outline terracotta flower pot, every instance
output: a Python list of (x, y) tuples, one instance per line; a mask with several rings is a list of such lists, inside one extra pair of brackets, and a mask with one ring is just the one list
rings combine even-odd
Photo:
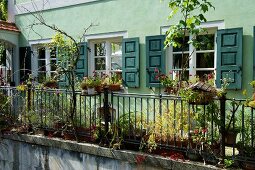
[(230, 130), (226, 132), (225, 133), (225, 143), (228, 145), (232, 145), (236, 143), (236, 138), (238, 133), (239, 132)]
[(119, 91), (120, 89), (120, 84), (110, 84), (109, 86), (109, 90), (114, 91)]

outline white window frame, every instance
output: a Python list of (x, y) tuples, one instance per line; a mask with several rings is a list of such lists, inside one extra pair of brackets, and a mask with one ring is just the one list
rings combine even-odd
[(108, 74), (112, 71), (110, 70), (111, 68), (111, 42), (115, 42), (119, 40), (121, 40), (120, 42), (125, 38), (129, 37), (128, 36), (127, 31), (121, 31), (119, 32), (113, 32), (109, 33), (95, 34), (85, 35), (85, 41), (88, 42), (88, 45), (91, 50), (91, 51), (88, 55), (88, 75), (93, 75), (93, 71), (95, 70), (94, 55), (95, 57), (94, 50), (95, 43), (104, 42), (106, 42), (106, 74)]
[[(205, 71), (207, 70), (214, 71), (215, 76), (216, 75), (217, 57), (217, 44), (216, 40), (217, 36), (217, 30), (226, 28), (225, 27), (225, 25), (224, 21), (209, 21), (211, 22), (201, 23), (202, 24), (198, 27), (208, 29), (209, 35), (213, 30), (214, 34), (214, 50), (210, 50), (210, 51), (214, 52), (214, 68), (196, 68), (196, 56), (197, 52), (194, 48), (192, 44), (189, 45), (189, 56), (190, 54), (189, 69), (188, 69), (190, 76), (191, 74), (190, 78), (194, 77), (196, 73), (196, 71), (202, 70)], [(167, 47), (166, 54), (167, 52), (166, 58), (166, 62), (167, 62), (169, 66), (165, 69), (168, 73), (171, 69), (172, 71), (173, 61), (173, 48), (172, 46), (168, 48)], [(162, 26), (160, 32), (161, 30), (161, 34), (166, 34), (170, 26)], [(190, 34), (189, 39), (192, 39), (192, 35), (191, 36)], [(209, 50), (205, 50), (207, 52), (209, 52)], [(204, 51), (198, 51), (201, 53)], [(192, 52), (194, 53), (192, 54), (191, 54)], [(194, 50), (194, 52), (192, 51)]]
[[(45, 60), (46, 70), (46, 76), (49, 77), (52, 75), (50, 74), (56, 72), (51, 70), (50, 61), (53, 60), (58, 60), (56, 59), (52, 59), (50, 53), (51, 51), (49, 47), (45, 45), (51, 42), (51, 39), (44, 39), (40, 40), (35, 40), (29, 41), (29, 43), (33, 52), (32, 54), (31, 61), (32, 76), (34, 77), (38, 77), (39, 69), (38, 61), (41, 60)], [(38, 56), (38, 48), (39, 48), (41, 47), (45, 48), (45, 59), (39, 59)]]

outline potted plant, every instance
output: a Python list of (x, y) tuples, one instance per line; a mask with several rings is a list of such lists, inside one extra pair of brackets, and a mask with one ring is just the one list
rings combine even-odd
[(50, 79), (45, 80), (43, 83), (43, 87), (50, 88), (58, 88), (58, 84), (57, 80), (49, 78)]
[(158, 71), (158, 74), (156, 76), (156, 80), (157, 78), (160, 82), (165, 88), (165, 92), (167, 92), (169, 94), (176, 94), (177, 90), (177, 86), (178, 82), (177, 79), (172, 79), (171, 76), (172, 72), (170, 70), (169, 74), (171, 75), (168, 76), (164, 74), (160, 74)]
[(188, 84), (188, 87), (181, 88), (179, 91), (180, 96), (190, 104), (201, 105), (207, 105), (212, 102), (214, 97), (217, 95), (217, 91), (215, 87), (214, 86), (214, 75), (212, 74), (206, 74), (208, 75), (204, 75), (203, 78), (195, 77), (194, 80), (190, 80)]
[(202, 158), (201, 154), (204, 148), (204, 144), (206, 143), (207, 139), (207, 128), (195, 128), (194, 130), (189, 133), (189, 142), (188, 146), (187, 155), (188, 158), (193, 161), (197, 161), (201, 159)]
[(99, 93), (102, 92), (103, 88), (102, 83), (104, 79), (104, 76), (101, 76), (101, 78), (98, 74), (94, 73), (94, 81), (95, 91)]
[(245, 105), (251, 107), (251, 108), (255, 108), (255, 80), (251, 81), (249, 84), (252, 86), (253, 90), (253, 94), (251, 98), (249, 97), (247, 97), (247, 91), (245, 90), (244, 89), (243, 94), (246, 98), (246, 102)]
[(121, 87), (122, 82), (121, 75), (119, 73), (115, 72), (114, 71), (111, 75), (110, 79), (109, 80), (109, 90), (114, 91), (119, 91)]
[(95, 81), (93, 77), (89, 76), (90, 77), (84, 77), (83, 81), (81, 82), (82, 94), (86, 93), (85, 92), (85, 89), (87, 89), (87, 93), (88, 95), (92, 95), (95, 94)]

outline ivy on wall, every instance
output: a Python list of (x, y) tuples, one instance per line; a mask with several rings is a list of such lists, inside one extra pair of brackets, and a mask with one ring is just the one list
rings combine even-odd
[(8, 16), (7, 14), (8, 0), (0, 0), (0, 20), (2, 20), (6, 21)]

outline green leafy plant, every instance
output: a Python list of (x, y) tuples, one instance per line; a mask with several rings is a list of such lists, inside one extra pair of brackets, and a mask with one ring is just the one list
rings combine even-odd
[(227, 168), (231, 167), (234, 163), (235, 162), (231, 159), (224, 159), (224, 164), (225, 168)]
[(121, 74), (113, 72), (112, 74), (111, 72), (111, 76), (110, 79), (109, 84), (120, 84), (118, 85), (122, 84)]
[(182, 49), (182, 60), (181, 67), (180, 80), (184, 80), (184, 73), (188, 65), (188, 63), (189, 59), (192, 54), (192, 52), (190, 55), (186, 56), (184, 54), (185, 43), (185, 39), (188, 34), (192, 34), (193, 38), (187, 42), (191, 44), (197, 48), (198, 47), (199, 47), (202, 42), (197, 39), (198, 35), (202, 33), (203, 32), (207, 32), (203, 29), (199, 28), (200, 24), (207, 21), (204, 15), (210, 8), (214, 8), (214, 6), (207, 0), (170, 0), (168, 4), (168, 5), (171, 10), (171, 11), (168, 17), (170, 19), (172, 19), (177, 16), (181, 16), (181, 17), (178, 23), (174, 25), (172, 25), (166, 33), (166, 37), (165, 44), (166, 46), (170, 46), (177, 47)]
[(8, 8), (7, 10), (8, 6), (8, 0), (0, 0), (0, 20), (2, 20), (6, 21), (8, 17), (8, 12), (7, 14)]

